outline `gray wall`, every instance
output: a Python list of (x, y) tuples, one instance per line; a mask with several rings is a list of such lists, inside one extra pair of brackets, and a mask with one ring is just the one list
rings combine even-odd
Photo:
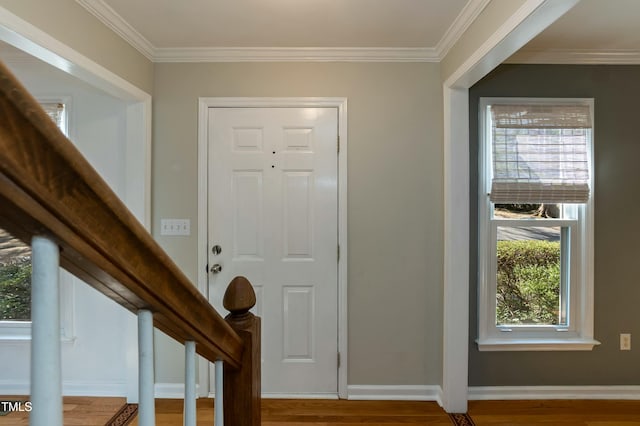
[[(441, 378), (442, 353), (443, 175), (442, 89), (439, 64), (360, 63), (257, 63), (178, 64), (157, 63), (155, 69), (154, 106), (153, 203), (153, 227), (156, 238), (192, 280), (196, 280), (197, 207), (197, 97), (229, 96), (270, 97), (348, 97), (348, 177), (349, 263), (348, 280), (349, 384), (396, 385), (440, 384)], [(171, 382), (180, 380), (182, 350), (167, 343), (159, 349), (163, 359), (158, 360), (158, 382)], [(164, 217), (191, 218), (192, 234), (189, 238), (159, 237), (159, 219)]]
[[(640, 369), (638, 365), (639, 343), (631, 352), (619, 351), (619, 333), (626, 332), (640, 336), (640, 285), (637, 266), (640, 259), (638, 216), (640, 209), (638, 166), (640, 155), (639, 110), (636, 103), (640, 97), (640, 67), (633, 66), (502, 65), (470, 89), (471, 203), (471, 269), (469, 381), (470, 386), (526, 385), (640, 385)], [(477, 336), (477, 225), (478, 101), (481, 96), (576, 97), (591, 97), (595, 99), (594, 153), (595, 179), (595, 338), (602, 343), (591, 352), (479, 352), (475, 343)]]

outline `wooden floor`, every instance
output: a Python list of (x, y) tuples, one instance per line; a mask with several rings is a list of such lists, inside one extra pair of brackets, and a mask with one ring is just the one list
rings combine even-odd
[[(64, 397), (63, 409), (64, 426), (104, 426), (111, 418), (125, 403), (125, 398)], [(29, 424), (29, 413), (25, 411), (21, 412), (12, 412), (4, 416), (0, 416), (0, 426), (20, 426)], [(27, 401), (29, 396), (1, 396), (0, 400)]]
[(577, 401), (556, 400), (552, 401), (469, 401), (469, 414), (477, 426), (488, 425), (538, 425), (553, 426), (557, 425), (568, 426), (640, 426), (640, 401)]
[[(294, 425), (315, 426), (353, 426), (357, 424), (393, 426), (420, 425), (451, 425), (448, 415), (434, 402), (391, 402), (307, 400), (277, 400), (271, 399), (262, 401), (262, 426), (290, 426)], [(182, 400), (157, 400), (156, 409), (156, 426), (173, 426), (182, 424)], [(198, 426), (213, 426), (213, 405), (211, 400), (200, 399), (198, 403)], [(138, 426), (136, 422), (130, 424)]]
[[(452, 425), (450, 418), (435, 402), (424, 402), (290, 400), (263, 400), (262, 426), (354, 426), (358, 423), (371, 426)], [(558, 425), (579, 426), (640, 426), (640, 401), (470, 401), (469, 414), (477, 426), (515, 426), (534, 425), (554, 426)], [(102, 426), (124, 405), (124, 398), (96, 398), (66, 397), (64, 401), (65, 425), (82, 426)], [(160, 400), (156, 401), (156, 426), (173, 426), (182, 425), (182, 400)], [(200, 399), (197, 404), (198, 410), (198, 426), (213, 426), (213, 401), (209, 399)], [(14, 412), (0, 418), (0, 426), (9, 425), (15, 426), (28, 425), (28, 413)], [(22, 398), (0, 397), (1, 400)], [(129, 424), (137, 426), (137, 419)]]

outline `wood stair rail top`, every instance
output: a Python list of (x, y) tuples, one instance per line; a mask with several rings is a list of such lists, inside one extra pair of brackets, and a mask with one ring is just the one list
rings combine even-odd
[(58, 243), (61, 249), (62, 266), (132, 312), (147, 308), (154, 313), (154, 325), (180, 342), (195, 340), (198, 353), (212, 361), (220, 359), (239, 368), (243, 344), (236, 333), (181, 271), (75, 147), (61, 132), (36, 101), (0, 62), (0, 226), (28, 244), (34, 235), (46, 235)]

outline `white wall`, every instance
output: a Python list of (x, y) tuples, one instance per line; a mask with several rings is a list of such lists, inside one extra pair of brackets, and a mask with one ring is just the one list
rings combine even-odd
[[(35, 59), (4, 49), (2, 53), (2, 59), (36, 98), (70, 97), (69, 134), (70, 138), (117, 194), (123, 197), (125, 192), (125, 181), (126, 103), (103, 93), (72, 77)], [(126, 366), (127, 350), (135, 350), (135, 338), (131, 346), (132, 334), (128, 330), (136, 327), (135, 317), (123, 308), (79, 280), (69, 277), (72, 281), (68, 316), (74, 320), (73, 340), (64, 342), (62, 349), (64, 393), (88, 395), (126, 395)], [(9, 394), (11, 389), (28, 391), (29, 363), (29, 342), (2, 342), (0, 346), (0, 365), (12, 367), (4, 368), (0, 382), (0, 394)]]

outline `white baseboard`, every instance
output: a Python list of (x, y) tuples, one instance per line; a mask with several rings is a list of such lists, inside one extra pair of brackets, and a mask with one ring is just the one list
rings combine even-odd
[(396, 400), (419, 401), (436, 401), (441, 405), (442, 388), (437, 385), (348, 385), (348, 400)]
[(264, 392), (261, 394), (263, 399), (316, 399), (335, 400), (339, 399), (337, 393), (299, 393), (295, 394), (287, 393), (274, 393)]
[[(570, 399), (597, 400), (640, 400), (640, 385), (619, 385), (617, 386), (503, 386), (469, 387), (468, 400), (539, 400)], [(439, 385), (348, 385), (348, 400), (396, 400), (419, 401), (437, 401), (441, 406), (442, 390)], [(63, 385), (63, 396), (126, 396), (126, 383), (83, 382), (65, 381)], [(156, 398), (182, 399), (184, 395), (184, 384), (159, 383), (155, 385)], [(30, 395), (30, 382), (0, 381), (0, 395)], [(337, 394), (280, 394), (264, 393), (262, 398), (319, 399), (337, 399)]]
[[(156, 383), (154, 387), (155, 397), (161, 399), (184, 399), (185, 388), (183, 383)], [(196, 384), (196, 395), (199, 396), (199, 384)]]
[(0, 395), (30, 395), (30, 382), (21, 382), (0, 380)]
[(63, 384), (63, 395), (68, 396), (85, 396), (108, 397), (122, 397), (126, 396), (127, 390), (127, 386), (126, 382), (93, 382), (71, 381), (65, 381)]
[(629, 400), (640, 400), (640, 386), (621, 386), (501, 386), (479, 387), (470, 387), (468, 396), (469, 400), (541, 400), (563, 399), (604, 400), (608, 399)]
[[(122, 397), (126, 396), (126, 383), (122, 382), (93, 382), (71, 381), (64, 381), (63, 384), (62, 394), (65, 396), (84, 396), (107, 397)], [(30, 395), (30, 382), (0, 381), (0, 395)]]
[[(262, 392), (260, 396), (264, 399), (316, 399), (335, 400), (339, 399), (338, 394), (336, 393), (299, 393), (295, 394), (291, 393), (276, 393)], [(215, 392), (209, 392), (207, 396), (209, 398), (215, 399)]]

